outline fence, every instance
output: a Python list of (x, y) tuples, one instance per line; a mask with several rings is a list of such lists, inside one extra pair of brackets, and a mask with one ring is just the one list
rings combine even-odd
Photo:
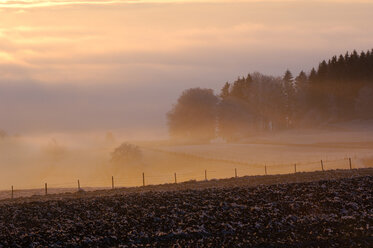
[[(342, 158), (344, 159), (326, 160), (289, 164), (279, 164), (275, 165), (259, 164), (251, 164), (241, 163), (241, 168), (233, 167), (216, 170), (210, 170), (204, 169), (199, 172), (193, 171), (174, 172), (167, 174), (159, 174), (142, 172), (142, 173), (138, 178), (134, 177), (119, 177), (111, 176), (111, 178), (93, 181), (87, 181), (83, 182), (88, 189), (112, 189), (124, 187), (125, 184), (129, 184), (132, 180), (132, 186), (143, 187), (148, 185), (167, 184), (175, 184), (190, 181), (207, 181), (211, 179), (236, 178), (240, 176), (257, 175), (263, 175), (286, 174), (313, 171), (321, 171), (337, 169), (350, 169), (357, 168), (353, 163), (352, 158)], [(13, 184), (7, 194), (3, 190), (3, 195), (1, 198), (11, 198), (11, 199), (22, 196), (38, 195), (45, 194), (82, 191), (80, 178), (75, 181), (57, 184), (49, 184), (45, 181), (43, 189), (26, 190), (16, 189)], [(89, 185), (95, 185), (101, 184), (101, 187), (89, 187)], [(250, 165), (247, 167), (242, 167), (242, 165)], [(258, 173), (253, 173), (254, 171)]]

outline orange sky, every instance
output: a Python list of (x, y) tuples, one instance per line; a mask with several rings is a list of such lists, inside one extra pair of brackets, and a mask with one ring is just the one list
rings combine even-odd
[[(372, 28), (373, 18), (371, 14), (373, 9), (373, 2), (365, 3), (358, 1), (304, 1), (156, 1), (69, 1), (63, 0), (41, 1), (0, 1), (0, 68), (3, 78), (18, 79), (30, 78), (48, 83), (77, 80), (81, 83), (101, 79), (120, 70), (134, 78), (144, 69), (171, 70), (175, 67), (198, 67), (203, 66), (216, 68), (229, 66), (234, 70), (225, 79), (255, 70), (279, 73), (287, 67), (308, 68), (323, 57), (353, 49), (369, 49), (373, 40), (373, 34), (366, 31)], [(292, 59), (278, 64), (278, 54), (285, 51), (291, 53)], [(152, 2), (184, 2), (178, 5), (167, 3), (155, 4)], [(302, 56), (314, 55), (312, 61)], [(247, 54), (247, 58), (243, 58), (238, 53)], [(99, 74), (92, 78), (92, 70)], [(1, 69), (2, 65), (13, 70)], [(260, 63), (252, 63), (259, 59)]]
[[(157, 124), (162, 126), (165, 113), (182, 89), (198, 86), (218, 89), (227, 80), (231, 81), (239, 76), (255, 71), (279, 75), (288, 68), (297, 73), (301, 69), (309, 70), (322, 59), (354, 49), (361, 50), (371, 49), (373, 42), (373, 1), (345, 1), (341, 0), (311, 1), (252, 1), (220, 1), (216, 0), (196, 1), (116, 1), (96, 0), (92, 1), (41, 0), (37, 1), (0, 1), (0, 89), (3, 95), (14, 97), (5, 101), (0, 95), (0, 111), (9, 111), (12, 101), (16, 102), (18, 114), (0, 118), (1, 128), (12, 129), (15, 123), (38, 124), (38, 119), (44, 119), (57, 107), (67, 114), (66, 122), (78, 115), (65, 108), (57, 99), (72, 99), (72, 104), (82, 111), (90, 106), (97, 94), (107, 94), (101, 99), (112, 99), (119, 86), (124, 98), (98, 107), (104, 114), (107, 108), (114, 109), (113, 104), (121, 105), (126, 116), (132, 116), (135, 124), (137, 119), (144, 122), (137, 113), (145, 110), (159, 117)], [(77, 102), (77, 86), (82, 93), (81, 97), (87, 98), (85, 103)], [(33, 106), (37, 117), (30, 116), (22, 113)], [(46, 108), (37, 96), (45, 97), (52, 109)], [(130, 102), (132, 98), (144, 100), (140, 103)], [(104, 127), (115, 125), (110, 122), (99, 124)], [(117, 119), (115, 126), (122, 126), (122, 119)], [(107, 90), (100, 88), (109, 84)], [(56, 126), (52, 120), (49, 126)], [(143, 98), (151, 98), (150, 103)], [(22, 125), (14, 129), (22, 130)], [(113, 116), (119, 114), (113, 110)], [(71, 128), (77, 126), (70, 123)]]

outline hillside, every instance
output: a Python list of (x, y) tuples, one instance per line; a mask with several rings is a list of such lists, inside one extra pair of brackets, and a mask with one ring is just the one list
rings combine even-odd
[[(73, 197), (50, 198), (46, 200), (35, 199), (30, 201), (3, 202), (0, 206), (0, 246), (43, 246), (64, 247), (68, 246), (171, 247), (197, 246), (202, 247), (220, 246), (241, 247), (253, 246), (260, 247), (318, 247), (322, 246), (337, 247), (369, 247), (372, 243), (372, 193), (371, 184), (373, 183), (372, 170), (323, 173), (329, 176), (328, 180), (315, 181), (292, 183), (274, 184), (273, 177), (265, 177), (271, 181), (272, 185), (251, 187), (247, 184), (234, 184), (235, 179), (221, 181), (225, 187), (216, 187), (220, 182), (211, 182), (210, 186), (203, 188), (199, 182), (198, 189), (177, 190), (171, 187), (164, 191), (162, 187), (152, 188), (143, 192), (121, 194), (120, 190), (112, 194), (106, 195), (98, 192), (84, 196), (77, 194)], [(237, 180), (249, 182), (254, 178), (242, 179)], [(299, 178), (303, 177), (310, 174), (299, 174)], [(342, 177), (332, 175), (343, 175)]]

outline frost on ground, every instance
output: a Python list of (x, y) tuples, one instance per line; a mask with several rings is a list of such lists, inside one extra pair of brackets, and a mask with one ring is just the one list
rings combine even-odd
[(86, 246), (108, 247), (106, 246), (137, 247), (147, 246), (154, 247), (251, 247), (373, 247), (373, 190), (371, 186), (373, 182), (373, 175), (334, 179), (309, 182), (253, 186), (238, 186), (212, 187), (199, 190), (192, 189), (184, 190), (154, 191), (108, 195), (92, 195), (73, 198), (53, 198), (43, 201), (19, 201), (15, 202), (5, 201), (0, 205), (0, 242), (1, 246), (30, 247), (46, 246), (53, 247)]

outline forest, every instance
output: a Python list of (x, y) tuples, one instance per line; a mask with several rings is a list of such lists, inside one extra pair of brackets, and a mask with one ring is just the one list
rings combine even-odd
[(373, 119), (373, 50), (359, 53), (355, 50), (344, 55), (334, 56), (328, 60), (323, 60), (319, 65), (308, 72), (302, 71), (295, 76), (288, 70), (280, 77), (265, 75), (258, 72), (251, 73), (244, 77), (238, 77), (234, 82), (227, 82), (223, 85), (219, 94), (215, 94), (212, 89), (193, 88), (185, 90), (181, 95), (177, 102), (167, 114), (167, 118), (170, 136), (175, 139), (191, 140), (205, 142), (218, 137), (223, 138), (227, 141), (235, 141), (262, 132), (271, 132), (290, 129), (320, 127), (332, 123), (369, 119)]

